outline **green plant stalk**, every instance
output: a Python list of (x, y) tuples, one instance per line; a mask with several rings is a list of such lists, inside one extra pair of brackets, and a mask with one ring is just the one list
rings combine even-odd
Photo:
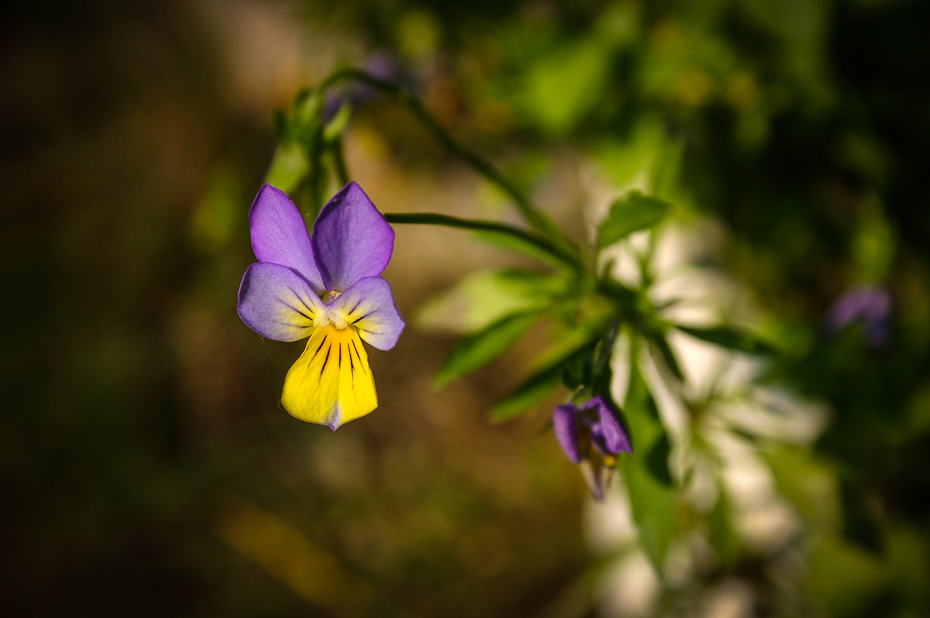
[(349, 176), (343, 152), (342, 142), (341, 138), (335, 138), (328, 148), (332, 159), (334, 169), (339, 185), (343, 186), (349, 183)]
[[(420, 99), (408, 89), (389, 81), (383, 80), (357, 69), (346, 69), (334, 73), (317, 87), (321, 94), (329, 87), (341, 81), (354, 80), (364, 83), (392, 96), (408, 109), (434, 136), (445, 148), (471, 166), (478, 172), (500, 188), (513, 200), (521, 214), (532, 227), (552, 240), (554, 244), (561, 245), (564, 251), (577, 253), (577, 250), (550, 218), (542, 212), (498, 170), (488, 161), (460, 144), (434, 119)], [(580, 263), (580, 259), (572, 259), (576, 263)]]
[(388, 222), (398, 224), (420, 224), (435, 225), (479, 231), (489, 231), (509, 235), (519, 239), (556, 258), (560, 261), (576, 269), (580, 268), (579, 256), (575, 253), (568, 251), (546, 238), (527, 231), (497, 222), (480, 220), (473, 220), (432, 213), (385, 213), (385, 217)]

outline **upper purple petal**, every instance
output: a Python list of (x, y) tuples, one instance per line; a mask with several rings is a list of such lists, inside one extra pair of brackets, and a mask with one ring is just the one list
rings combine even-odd
[(289, 267), (268, 262), (253, 263), (246, 271), (239, 289), (237, 311), (240, 317), (250, 328), (265, 337), (280, 341), (295, 341), (309, 336), (314, 328), (314, 320), (324, 309), (322, 301), (318, 298), (305, 280)]
[(315, 224), (311, 242), (316, 265), (326, 290), (345, 291), (361, 278), (379, 276), (390, 260), (393, 249), (394, 231), (360, 187), (351, 181), (333, 197), (322, 209)]
[(317, 294), (322, 294), (325, 290), (314, 256), (306, 226), (297, 208), (284, 192), (266, 183), (258, 193), (251, 207), (249, 216), (252, 246), (257, 259), (261, 262), (268, 262), (282, 265), (293, 269), (303, 277)]
[(581, 453), (579, 448), (576, 421), (577, 411), (573, 403), (568, 403), (557, 407), (553, 414), (553, 429), (556, 437), (562, 449), (570, 460), (577, 465), (581, 462)]
[(386, 280), (380, 277), (367, 277), (361, 279), (335, 299), (331, 305), (332, 309), (344, 315), (347, 323), (353, 325), (358, 331), (362, 339), (377, 349), (388, 350), (395, 346), (404, 328), (405, 324), (396, 307), (390, 285)]
[(599, 416), (599, 436), (598, 445), (608, 453), (615, 454), (622, 452), (632, 452), (632, 448), (625, 430), (622, 425), (618, 415), (609, 404), (601, 397), (597, 397), (583, 404), (585, 409), (595, 408)]

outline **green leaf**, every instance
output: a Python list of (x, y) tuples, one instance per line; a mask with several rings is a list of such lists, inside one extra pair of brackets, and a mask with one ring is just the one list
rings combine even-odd
[(291, 193), (300, 183), (309, 171), (309, 164), (304, 149), (294, 141), (282, 141), (275, 152), (270, 166), (265, 178), (265, 182), (274, 186), (287, 193)]
[(707, 522), (709, 526), (709, 541), (716, 552), (721, 564), (727, 567), (733, 566), (739, 557), (740, 545), (731, 512), (732, 509), (728, 495), (721, 478), (718, 478), (719, 495), (714, 507), (707, 515)]
[(331, 142), (340, 137), (347, 127), (352, 115), (352, 106), (347, 102), (343, 102), (339, 109), (329, 122), (325, 126), (323, 130), (323, 139), (327, 142)]
[(583, 353), (585, 349), (600, 337), (601, 333), (588, 328), (580, 328), (570, 333), (544, 353), (536, 367), (524, 381), (492, 410), (491, 420), (497, 422), (512, 418), (528, 411), (544, 399), (561, 384), (561, 379), (567, 365), (578, 353)]
[(271, 117), (271, 123), (272, 129), (277, 138), (280, 139), (284, 138), (288, 130), (288, 120), (283, 110), (276, 108), (272, 110)]
[(475, 370), (495, 359), (528, 330), (538, 316), (537, 312), (521, 313), (505, 317), (482, 330), (467, 337), (458, 343), (437, 373), (434, 382), (438, 386)]
[(635, 232), (652, 228), (659, 224), (671, 211), (671, 206), (665, 201), (645, 195), (637, 191), (632, 191), (614, 201), (607, 216), (600, 227), (597, 245), (601, 248), (607, 247), (625, 238)]
[(674, 325), (677, 329), (691, 336), (719, 346), (749, 354), (760, 355), (769, 355), (774, 354), (775, 350), (772, 346), (755, 335), (744, 330), (729, 326), (718, 326), (705, 328)]
[(502, 233), (491, 230), (474, 230), (472, 235), (481, 241), (540, 261), (555, 267), (562, 267), (566, 266), (566, 261), (550, 252), (542, 249), (535, 243), (511, 234)]
[(633, 519), (637, 526), (642, 547), (660, 575), (669, 547), (677, 532), (677, 501), (675, 488), (668, 467), (668, 437), (654, 400), (636, 364), (631, 367), (630, 384), (624, 409), (625, 420), (632, 437), (634, 450), (632, 456), (621, 458), (619, 463), (629, 495)]
[(882, 556), (887, 549), (878, 511), (873, 500), (871, 504), (864, 489), (849, 478), (844, 477), (840, 481), (839, 489), (842, 508), (842, 532), (845, 539), (866, 551), (876, 556)]
[(654, 356), (659, 365), (666, 370), (676, 379), (680, 382), (684, 381), (684, 375), (675, 355), (668, 343), (664, 333), (658, 333), (651, 337), (649, 341), (650, 348), (654, 351)]
[(610, 76), (611, 58), (610, 50), (593, 37), (586, 37), (538, 55), (515, 91), (519, 108), (523, 115), (538, 124), (542, 129), (555, 135), (565, 135), (583, 121), (598, 105), (598, 93)]
[(484, 329), (510, 315), (539, 311), (551, 305), (553, 297), (561, 292), (566, 285), (564, 279), (549, 274), (517, 269), (478, 272), (464, 278), (450, 290), (431, 299), (422, 305), (416, 317), (419, 328), (470, 334)]

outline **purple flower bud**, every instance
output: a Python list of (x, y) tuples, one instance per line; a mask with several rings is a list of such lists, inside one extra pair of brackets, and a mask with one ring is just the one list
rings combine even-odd
[[(328, 91), (322, 115), (324, 123), (332, 119), (345, 102), (355, 107), (359, 107), (376, 99), (379, 95), (378, 91), (370, 85), (363, 83), (353, 83), (341, 89)], [(402, 69), (394, 55), (384, 51), (378, 51), (367, 57), (362, 64), (362, 70), (379, 79), (391, 81), (406, 85), (412, 85), (408, 76)]]
[(829, 312), (826, 321), (826, 327), (831, 333), (836, 334), (854, 322), (859, 322), (864, 325), (866, 342), (870, 348), (879, 348), (886, 344), (888, 339), (888, 324), (892, 307), (891, 297), (886, 288), (879, 286), (860, 286), (851, 289), (846, 292), (834, 303)]
[(571, 402), (557, 407), (553, 413), (553, 427), (556, 438), (568, 458), (574, 463), (580, 466), (594, 498), (601, 502), (616, 462), (615, 456), (621, 452), (633, 453), (630, 441), (617, 413), (603, 397), (595, 397), (578, 406)]

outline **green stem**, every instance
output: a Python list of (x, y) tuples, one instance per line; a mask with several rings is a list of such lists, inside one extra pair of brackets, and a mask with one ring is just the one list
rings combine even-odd
[(342, 142), (341, 138), (335, 138), (330, 146), (330, 150), (337, 179), (341, 187), (349, 183), (349, 176), (343, 153)]
[(418, 224), (437, 225), (471, 230), (497, 233), (511, 236), (520, 240), (574, 268), (580, 268), (578, 255), (574, 252), (568, 251), (546, 238), (530, 232), (504, 224), (491, 221), (473, 220), (432, 213), (384, 213), (387, 222), (398, 224)]
[[(323, 92), (329, 87), (341, 81), (356, 80), (393, 96), (411, 112), (433, 135), (445, 148), (471, 166), (479, 173), (498, 186), (512, 199), (523, 216), (530, 225), (562, 247), (564, 251), (577, 253), (577, 249), (570, 243), (558, 227), (542, 212), (512, 183), (488, 161), (460, 144), (434, 119), (420, 99), (408, 89), (389, 81), (380, 79), (360, 70), (346, 69), (335, 73), (319, 85), (319, 92)], [(573, 258), (572, 263), (579, 263), (578, 259)]]
[(322, 127), (318, 126), (311, 136), (307, 148), (307, 157), (309, 164), (307, 183), (307, 189), (310, 202), (308, 206), (313, 220), (322, 208), (323, 198), (323, 185), (322, 152), (323, 148)]

